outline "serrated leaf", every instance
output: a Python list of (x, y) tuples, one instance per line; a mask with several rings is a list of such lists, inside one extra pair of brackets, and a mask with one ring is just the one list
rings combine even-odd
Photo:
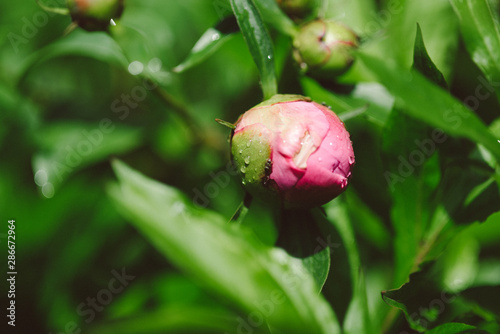
[(472, 59), (490, 81), (498, 84), (495, 86), (498, 96), (500, 90), (498, 83), (500, 83), (500, 53), (497, 51), (500, 50), (500, 30), (498, 21), (494, 17), (490, 4), (487, 0), (449, 0), (459, 19), (462, 35), (467, 49), (470, 54)]
[(173, 68), (173, 71), (180, 73), (184, 71), (193, 67), (202, 62), (211, 55), (216, 52), (218, 48), (219, 48), (233, 36), (232, 34), (225, 34), (214, 28), (209, 28), (199, 39), (196, 43), (187, 57), (182, 63)]
[(258, 10), (252, 0), (230, 0), (233, 11), (236, 17), (241, 31), (255, 63), (259, 71), (264, 98), (265, 101), (277, 93), (277, 82), (275, 70), (273, 48), (271, 39)]
[(205, 209), (198, 209), (177, 190), (149, 179), (118, 161), (114, 161), (113, 167), (120, 183), (109, 188), (109, 194), (118, 207), (144, 236), (166, 257), (175, 265), (212, 291), (232, 303), (247, 314), (254, 312), (260, 314), (269, 326), (287, 333), (340, 333), (339, 327), (333, 311), (323, 298), (317, 294), (315, 282), (299, 261), (289, 256), (282, 250), (265, 246), (244, 226), (224, 223), (224, 217)]
[(358, 59), (363, 62), (367, 70), (393, 94), (403, 111), (410, 115), (444, 131), (454, 136), (462, 136), (482, 144), (500, 160), (500, 144), (479, 117), (441, 88), (429, 81), (418, 72), (408, 70), (391, 61), (384, 61), (359, 52)]

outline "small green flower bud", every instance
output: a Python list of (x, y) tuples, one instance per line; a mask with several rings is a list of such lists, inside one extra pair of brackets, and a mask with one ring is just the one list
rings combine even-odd
[(124, 6), (124, 0), (66, 0), (68, 9), (69, 7), (70, 14), (74, 22), (76, 23), (82, 28), (89, 31), (100, 31), (107, 30), (112, 19), (118, 19), (122, 14)]
[(316, 20), (302, 26), (299, 33), (294, 40), (294, 57), (303, 71), (320, 78), (330, 78), (344, 73), (352, 64), (354, 60), (352, 53), (359, 45), (359, 41), (358, 37), (351, 29), (340, 23), (329, 20)]

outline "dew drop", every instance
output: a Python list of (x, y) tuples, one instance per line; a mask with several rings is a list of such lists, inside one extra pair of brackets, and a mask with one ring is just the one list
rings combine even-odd
[(246, 181), (244, 180), (242, 180), (242, 184), (245, 185), (246, 185)]
[(246, 171), (246, 167), (244, 166), (243, 165), (240, 169), (241, 173), (245, 173)]
[(212, 41), (215, 41), (220, 39), (220, 34), (216, 33), (211, 36)]
[(350, 156), (349, 159), (349, 164), (352, 165), (355, 163), (355, 159), (354, 156)]
[(320, 158), (319, 156), (318, 161), (320, 161), (321, 163), (322, 159), (321, 156)]
[(239, 154), (242, 154), (243, 152), (243, 150), (241, 148), (239, 151)]
[(245, 164), (247, 164), (247, 166), (250, 162), (250, 156), (247, 156), (244, 160)]
[(334, 144), (331, 142), (328, 144), (331, 146)]
[(252, 146), (251, 145), (252, 140), (249, 140), (246, 145), (248, 147)]

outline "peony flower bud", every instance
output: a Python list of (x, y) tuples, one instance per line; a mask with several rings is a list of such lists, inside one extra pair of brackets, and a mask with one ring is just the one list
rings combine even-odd
[(68, 9), (69, 7), (70, 14), (74, 22), (76, 23), (82, 28), (89, 31), (107, 30), (111, 19), (118, 19), (122, 14), (124, 6), (124, 0), (66, 0)]
[(306, 24), (301, 27), (300, 31), (294, 40), (294, 57), (304, 71), (316, 76), (326, 78), (339, 75), (345, 72), (352, 64), (354, 59), (351, 52), (359, 46), (359, 41), (358, 37), (352, 30), (340, 23), (329, 20), (317, 20)]
[(326, 107), (316, 103), (305, 97), (296, 95), (275, 95), (274, 97), (250, 109), (239, 118), (235, 125), (231, 140), (231, 150), (232, 158), (242, 178), (242, 183), (248, 192), (267, 201), (277, 202), (286, 208), (310, 208), (324, 204), (337, 196), (345, 190), (351, 175), (351, 168), (355, 160), (349, 134), (336, 114)]

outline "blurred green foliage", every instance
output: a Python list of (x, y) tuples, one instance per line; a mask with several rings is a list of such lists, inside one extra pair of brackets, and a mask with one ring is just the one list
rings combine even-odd
[[(34, 2), (0, 2), (0, 149), (2, 160), (0, 167), (0, 245), (6, 245), (7, 220), (16, 219), (17, 309), (16, 333), (191, 333), (407, 333), (418, 331), (433, 333), (499, 333), (498, 294), (500, 283), (500, 147), (499, 88), (500, 58), (499, 6), (497, 1), (317, 0), (317, 15), (342, 21), (359, 34), (363, 43), (353, 67), (343, 76), (327, 82), (301, 75), (290, 54), (295, 25), (270, 2), (235, 0), (237, 20), (233, 17), (230, 0), (139, 1), (127, 0), (124, 14), (108, 32), (65, 31), (71, 22), (70, 17), (46, 12)], [(320, 232), (305, 229), (293, 232), (319, 245), (321, 251), (299, 257), (274, 246), (282, 233), (273, 210), (253, 202), (241, 224), (227, 224), (245, 196), (229, 160), (228, 130), (215, 122), (216, 117), (233, 123), (240, 114), (273, 93), (276, 85), (279, 93), (303, 94), (332, 107), (347, 124), (357, 158), (351, 185), (345, 193), (307, 218), (318, 221)], [(245, 21), (245, 7), (252, 4), (252, 21)], [(50, 6), (65, 6), (63, 1), (43, 2)]]

